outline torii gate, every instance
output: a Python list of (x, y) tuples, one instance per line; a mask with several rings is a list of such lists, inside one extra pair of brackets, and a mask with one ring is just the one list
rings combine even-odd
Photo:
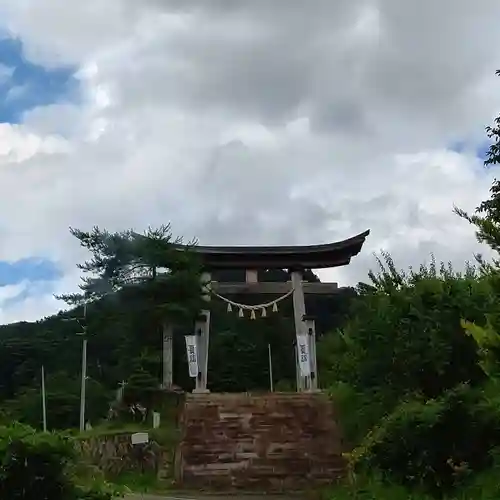
[[(308, 246), (280, 246), (260, 247), (238, 246), (227, 247), (205, 246), (194, 246), (193, 250), (201, 257), (204, 271), (202, 278), (205, 290), (204, 300), (209, 301), (213, 292), (222, 298), (228, 295), (251, 294), (264, 294), (281, 295), (280, 299), (275, 300), (266, 305), (271, 305), (288, 295), (292, 295), (296, 338), (296, 347), (297, 391), (317, 390), (316, 334), (314, 320), (306, 315), (304, 294), (335, 294), (338, 290), (338, 283), (315, 283), (303, 282), (303, 270), (308, 269), (330, 268), (348, 265), (352, 257), (359, 253), (370, 231), (368, 230), (349, 239), (328, 244)], [(197, 373), (195, 373), (196, 386), (193, 392), (200, 393), (207, 393), (207, 377), (210, 325), (210, 310), (202, 310), (195, 324)], [(246, 283), (215, 282), (211, 280), (211, 272), (226, 269), (246, 269)], [(289, 269), (291, 276), (291, 282), (258, 282), (258, 269)], [(249, 307), (254, 318), (253, 307)]]

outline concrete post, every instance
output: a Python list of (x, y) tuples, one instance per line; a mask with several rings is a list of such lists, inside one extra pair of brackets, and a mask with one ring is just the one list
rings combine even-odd
[(163, 343), (162, 347), (163, 355), (163, 366), (162, 389), (171, 389), (173, 385), (173, 328), (171, 324), (164, 322), (162, 326), (163, 328)]

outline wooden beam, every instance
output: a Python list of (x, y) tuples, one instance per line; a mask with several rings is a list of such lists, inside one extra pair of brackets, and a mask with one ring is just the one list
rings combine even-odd
[[(272, 282), (246, 283), (229, 283), (227, 282), (221, 283), (213, 281), (211, 285), (214, 292), (224, 296), (244, 294), (263, 294), (284, 295), (292, 289), (291, 282)], [(303, 290), (305, 294), (326, 295), (336, 294), (339, 290), (338, 283), (329, 283), (303, 282)]]

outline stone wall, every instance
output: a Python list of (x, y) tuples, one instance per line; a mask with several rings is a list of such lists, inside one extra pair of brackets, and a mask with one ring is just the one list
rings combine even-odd
[(98, 467), (107, 477), (115, 477), (127, 473), (152, 473), (157, 474), (159, 479), (165, 479), (171, 475), (172, 453), (162, 447), (152, 438), (147, 444), (131, 445), (131, 433), (115, 434), (94, 436), (78, 440), (77, 444), (78, 450), (85, 462)]
[(266, 395), (226, 394), (189, 395), (186, 399), (183, 414), (181, 418), (182, 436), (176, 455), (175, 473), (178, 484), (186, 487), (225, 490), (235, 489), (269, 491), (292, 491), (305, 489), (337, 480), (344, 472), (341, 439), (332, 405), (325, 395), (314, 393), (276, 393)]

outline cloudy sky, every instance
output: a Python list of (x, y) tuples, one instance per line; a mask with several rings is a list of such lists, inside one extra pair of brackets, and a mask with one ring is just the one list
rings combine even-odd
[(174, 234), (198, 238), (201, 244), (313, 244), (330, 242), (372, 229), (362, 254), (348, 267), (321, 272), (321, 277), (347, 284), (363, 279), (374, 262), (373, 251), (390, 250), (399, 266), (418, 265), (433, 251), (438, 259), (451, 260), (459, 267), (479, 249), (472, 229), (452, 213), (453, 203), (470, 210), (486, 197), (496, 170), (481, 165), (487, 141), (484, 129), (500, 111), (500, 79), (493, 74), (500, 66), (499, 0), (308, 0), (88, 0), (79, 3), (60, 0), (0, 0), (0, 323), (36, 319), (61, 308), (52, 294), (76, 289), (79, 277), (75, 264), (86, 257), (68, 232), (69, 225), (88, 230), (95, 224), (112, 230), (140, 229), (172, 221)]

